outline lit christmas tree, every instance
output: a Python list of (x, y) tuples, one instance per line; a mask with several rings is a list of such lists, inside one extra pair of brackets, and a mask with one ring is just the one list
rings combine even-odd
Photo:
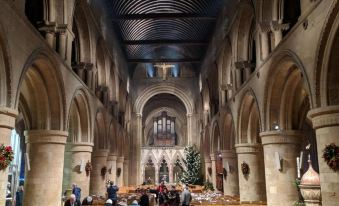
[(184, 163), (186, 166), (186, 171), (184, 171), (181, 177), (181, 182), (187, 184), (201, 184), (201, 159), (199, 151), (193, 146), (186, 146), (184, 150), (185, 156)]

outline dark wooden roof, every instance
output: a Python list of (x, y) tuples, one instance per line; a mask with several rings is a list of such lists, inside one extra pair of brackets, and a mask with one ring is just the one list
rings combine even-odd
[(209, 42), (210, 37), (213, 33), (217, 18), (226, 0), (110, 0), (109, 6), (112, 13), (114, 27), (121, 40), (121, 44), (126, 55), (127, 60), (130, 64), (143, 63), (167, 62), (176, 63), (189, 63), (198, 68), (203, 58)]

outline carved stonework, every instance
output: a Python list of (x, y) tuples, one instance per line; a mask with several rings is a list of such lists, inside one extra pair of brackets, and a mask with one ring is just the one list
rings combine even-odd
[(309, 167), (307, 171), (303, 176), (301, 180), (301, 184), (299, 185), (301, 193), (304, 199), (306, 206), (317, 206), (321, 205), (321, 198), (320, 181), (320, 177), (318, 173), (313, 169), (311, 162), (312, 161), (308, 159)]

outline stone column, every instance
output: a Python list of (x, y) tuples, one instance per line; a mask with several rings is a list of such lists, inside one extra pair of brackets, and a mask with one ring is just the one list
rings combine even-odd
[(217, 187), (216, 182), (216, 155), (214, 154), (212, 154), (210, 155), (211, 159), (211, 166), (212, 168), (211, 181), (215, 190), (216, 190), (216, 185)]
[[(76, 183), (81, 189), (81, 193), (82, 197), (85, 197), (89, 195), (90, 177), (90, 176), (86, 174), (85, 168), (87, 161), (91, 161), (91, 157), (93, 146), (93, 144), (89, 143), (75, 143), (71, 144), (71, 154), (72, 152), (71, 160), (72, 158), (71, 167), (71, 183)], [(80, 167), (83, 166), (83, 168)]]
[(143, 184), (146, 180), (145, 173), (145, 164), (141, 164), (141, 181)]
[(242, 83), (242, 73), (241, 69), (236, 69), (236, 75), (235, 73), (236, 77), (236, 89), (239, 89), (241, 87)]
[(159, 164), (155, 164), (155, 184), (159, 184)]
[(52, 31), (47, 31), (45, 35), (45, 38), (47, 42), (51, 47), (51, 48), (55, 49), (55, 33)]
[[(15, 119), (18, 114), (16, 110), (10, 109), (11, 108), (0, 107), (0, 144), (4, 144), (5, 146), (9, 146), (11, 142), (11, 132), (15, 125)], [(0, 171), (0, 205), (5, 205), (6, 194), (8, 178), (8, 169), (7, 169)]]
[(170, 163), (169, 166), (169, 183), (173, 183), (173, 163)]
[(113, 154), (110, 154), (107, 159), (108, 171), (107, 179), (115, 182), (116, 184), (116, 178), (117, 162), (117, 155)]
[[(248, 203), (266, 200), (265, 181), (265, 172), (263, 163), (262, 150), (261, 145), (257, 144), (236, 144), (236, 151), (238, 158), (239, 183), (240, 201), (243, 203)], [(249, 165), (250, 171), (248, 176), (245, 176), (242, 174), (241, 165), (244, 161)]]
[(277, 206), (293, 205), (294, 202), (298, 200), (298, 192), (296, 187), (292, 183), (296, 180), (297, 170), (296, 159), (299, 154), (299, 143), (302, 139), (302, 134), (297, 131), (269, 131), (260, 133), (261, 138), (264, 151), (265, 172), (267, 204)]
[(233, 150), (221, 150), (221, 154), (224, 170), (228, 166), (229, 171), (227, 172), (227, 176), (223, 178), (224, 194), (227, 195), (234, 196), (239, 195), (239, 188), (238, 169), (236, 152)]
[(188, 141), (187, 143), (188, 145), (192, 145), (192, 114), (187, 114), (187, 137)]
[(124, 185), (127, 186), (129, 185), (129, 161), (128, 159), (124, 159), (123, 168), (124, 173), (123, 176)]
[(106, 191), (105, 179), (106, 178), (101, 175), (101, 171), (103, 167), (107, 166), (107, 160), (108, 152), (110, 152), (106, 149), (100, 149), (98, 150), (93, 152), (92, 157), (92, 170), (90, 180), (90, 194), (93, 195), (105, 195)]
[(212, 168), (211, 162), (209, 158), (207, 160), (205, 157), (205, 177), (206, 181), (212, 182), (211, 175), (209, 173), (208, 168)]
[(117, 160), (117, 171), (120, 167), (120, 172), (121, 170), (119, 177), (117, 173), (117, 177), (116, 180), (117, 178), (116, 184), (119, 186), (124, 186), (123, 181), (124, 170), (123, 165), (124, 161), (124, 157), (118, 157)]
[(58, 44), (59, 51), (58, 51), (62, 59), (65, 60), (66, 58), (66, 48), (67, 44), (66, 39), (67, 38), (66, 29), (64, 30), (59, 32), (59, 46)]
[(250, 67), (245, 67), (244, 70), (245, 76), (245, 80), (248, 80), (250, 77), (252, 72), (252, 68)]
[(27, 152), (29, 157), (30, 170), (26, 169), (26, 175), (23, 205), (40, 205), (43, 201), (45, 205), (54, 206), (60, 206), (62, 190), (65, 144), (69, 132), (52, 130), (33, 130), (31, 131), (25, 131)]
[(307, 115), (312, 119), (313, 127), (316, 132), (317, 149), (318, 153), (319, 166), (320, 180), (322, 200), (322, 205), (330, 206), (334, 206), (338, 204), (339, 200), (339, 173), (332, 170), (327, 164), (322, 157), (324, 148), (328, 145), (332, 143), (339, 145), (339, 136), (338, 138), (339, 130), (339, 106), (329, 106), (311, 110)]

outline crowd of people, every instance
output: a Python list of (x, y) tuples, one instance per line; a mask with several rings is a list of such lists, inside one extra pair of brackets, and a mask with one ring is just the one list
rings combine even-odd
[[(137, 192), (141, 194), (139, 201), (135, 200), (129, 205), (138, 206), (150, 206), (150, 194), (154, 193), (156, 203), (160, 206), (189, 206), (192, 199), (191, 193), (190, 193), (188, 185), (184, 185), (181, 195), (174, 185), (172, 185), (170, 191), (167, 187), (163, 181), (156, 189), (152, 190), (150, 188), (146, 189), (137, 189), (136, 193)], [(90, 196), (84, 198), (81, 203), (81, 189), (75, 184), (73, 184), (72, 193), (69, 198), (65, 201), (64, 206), (78, 206), (93, 205), (93, 198)], [(118, 203), (118, 195), (119, 187), (112, 182), (114, 181), (110, 181), (107, 187), (107, 199), (104, 206), (128, 206), (126, 198), (122, 198)]]

